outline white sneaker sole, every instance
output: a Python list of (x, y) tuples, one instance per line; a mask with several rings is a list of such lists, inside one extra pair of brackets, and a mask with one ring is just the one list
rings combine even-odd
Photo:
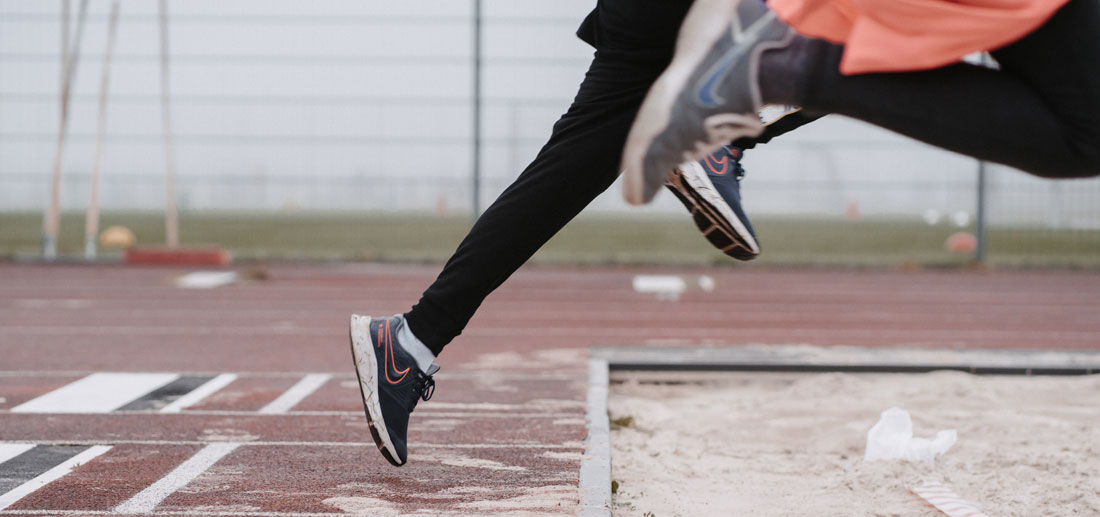
[(393, 465), (400, 466), (404, 464), (399, 457), (386, 428), (378, 397), (379, 393), (378, 388), (377, 362), (374, 350), (375, 345), (370, 338), (370, 317), (353, 314), (350, 319), (349, 335), (351, 350), (367, 420), (373, 438), (383, 456)]
[[(728, 236), (735, 244), (721, 251), (725, 252), (736, 245), (744, 248), (754, 255), (758, 255), (760, 251), (758, 243), (742, 222), (716, 190), (708, 175), (697, 161), (684, 163), (680, 167), (680, 179), (712, 210), (718, 213), (721, 218), (732, 228), (735, 235)], [(711, 220), (718, 228), (724, 230), (720, 223)]]

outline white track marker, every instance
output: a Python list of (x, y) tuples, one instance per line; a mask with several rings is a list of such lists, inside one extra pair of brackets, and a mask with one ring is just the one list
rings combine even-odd
[(178, 413), (183, 409), (191, 406), (197, 403), (228, 385), (237, 379), (237, 374), (220, 374), (188, 393), (175, 400), (175, 401), (159, 410), (162, 413)]
[(988, 517), (976, 507), (960, 497), (943, 484), (936, 482), (928, 482), (923, 485), (912, 489), (913, 493), (924, 499), (945, 514), (951, 517)]
[(221, 442), (209, 444), (158, 481), (146, 488), (115, 508), (114, 512), (126, 514), (141, 514), (150, 513), (166, 498), (195, 479), (221, 459), (240, 446), (238, 442)]
[(633, 279), (632, 284), (635, 292), (646, 294), (649, 293), (655, 294), (659, 300), (676, 301), (686, 289), (687, 285), (682, 277), (674, 275), (636, 275)]
[(231, 284), (236, 282), (238, 278), (238, 274), (234, 271), (199, 271), (182, 275), (175, 280), (175, 285), (180, 288), (197, 289), (209, 289)]
[(37, 444), (29, 443), (14, 443), (12, 444), (0, 444), (0, 464), (1, 464), (33, 448)]
[(143, 396), (148, 393), (177, 379), (180, 375), (163, 373), (95, 373), (10, 409), (14, 413), (107, 413)]
[(270, 403), (257, 411), (262, 414), (278, 414), (285, 413), (295, 406), (323, 385), (331, 378), (331, 374), (308, 374), (292, 387)]
[(111, 449), (111, 446), (98, 445), (90, 447), (86, 450), (70, 458), (38, 476), (0, 496), (0, 510), (5, 509), (24, 497), (53, 481), (67, 475), (76, 467), (89, 461)]

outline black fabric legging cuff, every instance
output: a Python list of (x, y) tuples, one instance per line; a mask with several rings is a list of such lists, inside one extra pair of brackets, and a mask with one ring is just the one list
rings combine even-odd
[(1095, 0), (1072, 0), (1041, 27), (1020, 40), (991, 53), (1000, 66), (1000, 71), (963, 63), (927, 71), (844, 76), (837, 71), (844, 47), (816, 40), (815, 65), (802, 69), (805, 97), (797, 100), (808, 113), (841, 113), (940, 147), (988, 161), (1006, 164), (1043, 177), (1080, 177), (1100, 175), (1100, 4)]

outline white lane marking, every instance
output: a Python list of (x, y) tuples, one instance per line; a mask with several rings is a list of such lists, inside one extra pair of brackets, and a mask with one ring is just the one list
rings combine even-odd
[[(201, 440), (101, 440), (23, 440), (19, 443), (33, 443), (37, 445), (83, 445), (109, 443), (113, 445), (205, 445), (221, 443), (236, 443), (241, 446), (263, 446), (276, 447), (280, 446), (299, 447), (378, 447), (372, 442), (345, 442), (273, 441), (236, 442)], [(583, 445), (577, 442), (558, 444), (536, 444), (524, 442), (520, 443), (452, 444), (425, 444), (417, 443), (415, 448), (422, 449), (566, 449), (577, 450), (582, 449)]]
[(7, 508), (22, 498), (53, 481), (66, 475), (78, 466), (87, 462), (111, 449), (111, 446), (96, 445), (70, 458), (38, 476), (0, 496), (0, 510)]
[(297, 383), (277, 398), (259, 410), (258, 412), (262, 414), (279, 414), (287, 412), (323, 385), (331, 378), (331, 374), (308, 374)]
[(148, 393), (177, 379), (179, 374), (157, 373), (94, 373), (13, 408), (12, 413), (104, 413), (109, 412), (143, 396)]
[(220, 374), (188, 393), (182, 396), (160, 410), (161, 413), (178, 413), (183, 409), (193, 405), (223, 388), (237, 379), (237, 374)]
[[(343, 411), (337, 410), (297, 411), (290, 411), (286, 413), (268, 414), (259, 415), (256, 411), (246, 410), (189, 410), (185, 412), (163, 413), (157, 410), (121, 410), (110, 413), (117, 416), (130, 415), (140, 415), (153, 417), (161, 415), (173, 415), (184, 414), (188, 416), (224, 416), (269, 418), (270, 417), (305, 417), (309, 418), (328, 417), (354, 417), (363, 415), (362, 410)], [(493, 419), (520, 418), (558, 419), (567, 418), (576, 418), (581, 415), (576, 412), (549, 412), (527, 411), (485, 413), (481, 412), (441, 411), (417, 411), (419, 418), (447, 418), (470, 419), (484, 418)], [(7, 415), (10, 411), (0, 409), (0, 415)]]
[[(157, 516), (177, 516), (188, 517), (192, 516), (229, 517), (335, 517), (342, 514), (329, 512), (325, 513), (293, 512), (263, 511), (231, 511), (209, 510), (186, 510), (184, 511), (161, 511), (151, 512), (150, 515)], [(0, 510), (0, 515), (75, 515), (79, 516), (90, 515), (103, 515), (107, 516), (120, 515), (115, 511), (65, 510)]]
[[(576, 374), (536, 371), (515, 374), (501, 373), (493, 373), (490, 378), (495, 381), (558, 381), (573, 382), (579, 380)], [(88, 375), (98, 372), (91, 370), (0, 370), (0, 378), (42, 377), (55, 376), (67, 377)], [(299, 378), (312, 372), (279, 371), (277, 372), (237, 372), (238, 378)], [(451, 371), (447, 373), (440, 372), (433, 376), (437, 380), (486, 379), (486, 373), (470, 372), (466, 373)], [(356, 381), (356, 377), (353, 372), (329, 372), (333, 379)], [(201, 371), (179, 372), (180, 375), (202, 376), (207, 375), (216, 375), (221, 372)], [(433, 405), (444, 404), (433, 402)], [(1095, 355), (1100, 359), (1100, 354)]]
[(37, 444), (29, 443), (11, 443), (9, 444), (0, 444), (0, 464), (1, 464), (33, 448)]
[(607, 406), (609, 375), (609, 365), (607, 360), (599, 359), (589, 359), (589, 382), (587, 396), (587, 435), (579, 472), (579, 486), (581, 493), (581, 516), (611, 516), (611, 470), (609, 424)]
[(126, 514), (136, 514), (149, 513), (166, 498), (195, 479), (222, 458), (240, 446), (238, 442), (222, 442), (209, 444), (169, 473), (159, 480), (116, 507), (115, 512)]
[(231, 284), (237, 281), (239, 275), (234, 271), (197, 271), (179, 276), (175, 280), (175, 287), (191, 289), (207, 289), (214, 288)]

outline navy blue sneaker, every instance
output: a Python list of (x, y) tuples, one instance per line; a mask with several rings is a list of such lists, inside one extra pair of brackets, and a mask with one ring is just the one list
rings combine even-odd
[(723, 144), (744, 137), (756, 137), (765, 129), (757, 115), (763, 104), (759, 81), (760, 57), (766, 51), (787, 48), (796, 33), (760, 0), (695, 0), (682, 23), (672, 61), (650, 89), (635, 119), (624, 147), (622, 186), (625, 200), (633, 205), (651, 202), (670, 170), (683, 161), (696, 160)]
[(689, 210), (697, 226), (711, 244), (729, 256), (742, 261), (752, 260), (760, 254), (760, 247), (751, 224), (742, 208), (739, 187), (744, 171), (740, 163), (743, 152), (738, 147), (725, 146), (707, 155), (701, 160), (682, 164), (669, 175), (665, 185)]
[(419, 400), (429, 400), (434, 392), (435, 383), (432, 376), (440, 368), (433, 364), (426, 373), (421, 371), (412, 357), (401, 347), (397, 337), (398, 329), (406, 323), (401, 315), (388, 318), (372, 319), (368, 316), (352, 315), (350, 323), (350, 338), (351, 348), (365, 411), (372, 437), (384, 457), (394, 466), (401, 466), (407, 462), (407, 448), (406, 439), (410, 415)]

